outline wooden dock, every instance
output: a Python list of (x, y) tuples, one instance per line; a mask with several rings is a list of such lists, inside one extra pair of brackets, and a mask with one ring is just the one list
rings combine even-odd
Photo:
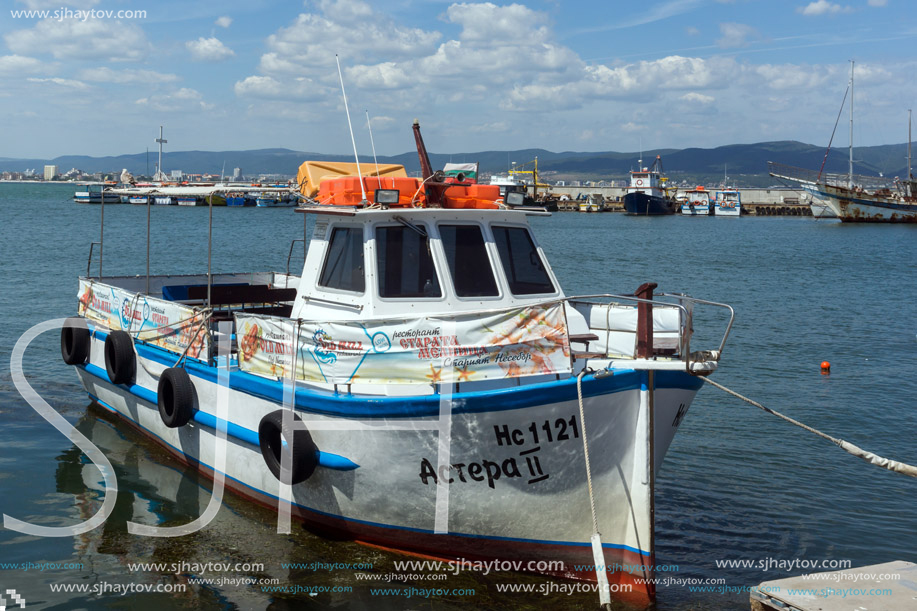
[(763, 582), (750, 595), (751, 611), (832, 611), (836, 610), (901, 611), (911, 611), (917, 608), (917, 564), (905, 561), (894, 561), (888, 563), (793, 577)]

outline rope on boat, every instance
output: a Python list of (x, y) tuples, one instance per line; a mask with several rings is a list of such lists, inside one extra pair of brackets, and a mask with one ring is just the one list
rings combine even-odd
[(917, 477), (917, 467), (879, 456), (863, 449), (852, 443), (831, 436), (774, 410), (766, 407), (706, 377), (700, 377), (706, 382), (752, 405), (831, 442), (847, 452), (872, 464), (892, 471), (913, 477)]
[(582, 378), (589, 370), (584, 367), (577, 376), (577, 394), (585, 460), (587, 481), (593, 527), (593, 533), (591, 537), (591, 541), (596, 574), (599, 588), (600, 605), (610, 610), (610, 591), (606, 569), (604, 555), (598, 527), (591, 473), (591, 468), (589, 456), (582, 390)]

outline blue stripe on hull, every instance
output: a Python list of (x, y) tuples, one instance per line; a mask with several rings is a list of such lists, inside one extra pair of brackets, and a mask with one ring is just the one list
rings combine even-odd
[[(441, 399), (439, 394), (406, 397), (368, 396), (298, 387), (295, 394), (296, 408), (301, 411), (345, 418), (400, 418), (439, 417)], [(566, 379), (495, 390), (453, 393), (452, 398), (453, 414), (510, 410), (566, 401), (576, 401), (576, 379), (571, 377)], [(591, 374), (584, 376), (582, 386), (584, 398), (628, 390), (645, 389), (642, 371), (625, 370), (597, 379)], [(283, 382), (239, 371), (231, 371), (229, 384), (231, 389), (253, 395), (278, 404), (283, 404)], [(657, 371), (656, 376), (656, 388), (699, 390), (703, 385), (703, 380), (682, 371)], [(136, 342), (134, 346), (141, 357), (168, 366), (173, 366), (176, 359), (174, 354), (158, 347)], [(189, 374), (212, 383), (217, 383), (217, 369), (195, 360), (185, 359), (184, 366)], [(107, 334), (96, 329), (95, 336), (103, 342)], [(154, 392), (151, 402), (156, 403)]]

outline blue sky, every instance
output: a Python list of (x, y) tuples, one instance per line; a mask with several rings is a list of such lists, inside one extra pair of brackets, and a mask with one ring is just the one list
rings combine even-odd
[[(826, 145), (846, 89), (851, 59), (856, 61), (855, 144), (873, 145), (905, 142), (908, 108), (917, 108), (917, 4), (911, 0), (675, 0), (632, 2), (527, 0), (521, 3), (329, 0), (234, 0), (183, 2), (168, 0), (4, 0), (0, 23), (0, 115), (4, 120), (0, 156), (48, 158), (65, 154), (114, 155), (154, 149), (159, 125), (164, 124), (168, 150), (235, 150), (277, 147), (331, 153), (351, 151), (334, 56), (340, 56), (360, 153), (371, 152), (364, 111), (369, 110), (378, 154), (393, 154), (412, 150), (411, 121), (420, 118), (429, 150), (442, 153), (536, 147), (556, 151), (622, 151), (791, 140)], [(12, 14), (19, 10), (50, 10), (48, 18)], [(847, 144), (846, 113), (834, 143)], [(95, 16), (69, 17), (79, 10), (95, 10)], [(146, 11), (138, 19), (117, 11)]]

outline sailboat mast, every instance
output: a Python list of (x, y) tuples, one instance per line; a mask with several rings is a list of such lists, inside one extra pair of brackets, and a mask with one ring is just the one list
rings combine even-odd
[(853, 106), (854, 66), (854, 61), (851, 59), (850, 88), (850, 115), (849, 138), (849, 157), (848, 180), (848, 187), (853, 189)]
[(911, 108), (908, 111), (909, 120), (908, 121), (908, 146), (907, 150), (908, 154), (908, 179), (909, 181), (913, 180), (913, 176), (911, 168), (911, 159), (912, 161), (911, 152), (911, 142), (912, 138), (911, 133)]

